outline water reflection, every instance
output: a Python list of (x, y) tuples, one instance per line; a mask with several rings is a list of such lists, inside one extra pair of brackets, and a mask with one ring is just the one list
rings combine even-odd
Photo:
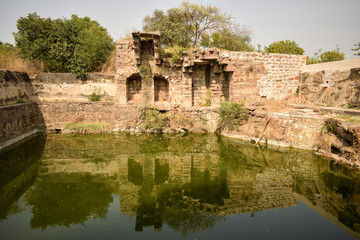
[(4, 220), (7, 216), (23, 211), (17, 207), (21, 199), (31, 208), (32, 216), (30, 226), (34, 229), (82, 224), (89, 219), (106, 218), (110, 203), (112, 203), (115, 195), (119, 196), (121, 212), (136, 218), (134, 231), (142, 231), (146, 227), (151, 227), (160, 232), (165, 224), (183, 235), (211, 228), (218, 222), (225, 221), (227, 215), (232, 214), (250, 213), (256, 217), (256, 212), (265, 210), (295, 206), (301, 200), (320, 213), (337, 219), (336, 224), (345, 225), (348, 231), (357, 237), (360, 232), (360, 176), (358, 172), (315, 155), (310, 152), (286, 149), (255, 147), (248, 143), (242, 143), (212, 135), (134, 135), (123, 134), (119, 135), (97, 135), (88, 137), (55, 135), (47, 135), (46, 142), (44, 137), (1, 155), (1, 192), (0, 217)]

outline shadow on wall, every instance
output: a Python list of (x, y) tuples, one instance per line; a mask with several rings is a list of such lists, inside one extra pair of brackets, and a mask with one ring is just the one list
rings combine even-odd
[(29, 102), (29, 98), (33, 98), (33, 87), (29, 76), (25, 73), (5, 71), (0, 71), (0, 93), (1, 99), (0, 99), (2, 106), (0, 106), (0, 148), (4, 147), (12, 143), (13, 139), (25, 137), (34, 133), (40, 128), (45, 126), (45, 122), (39, 106), (36, 102)]

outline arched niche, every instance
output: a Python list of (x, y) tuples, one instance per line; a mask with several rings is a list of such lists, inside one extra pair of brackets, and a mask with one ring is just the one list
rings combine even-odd
[(126, 79), (126, 89), (127, 89), (126, 93), (127, 97), (127, 102), (130, 103), (141, 103), (142, 101), (142, 79), (140, 75), (141, 74), (134, 74), (132, 75)]
[(168, 80), (164, 77), (160, 75), (156, 75), (155, 77), (154, 75), (154, 101), (157, 102), (162, 102), (169, 101), (169, 84)]

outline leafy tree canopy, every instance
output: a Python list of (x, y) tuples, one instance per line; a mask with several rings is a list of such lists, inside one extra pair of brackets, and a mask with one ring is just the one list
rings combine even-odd
[(335, 50), (322, 52), (322, 48), (317, 50), (314, 54), (314, 56), (312, 57), (308, 57), (307, 60), (307, 64), (314, 64), (327, 62), (336, 61), (340, 61), (345, 59), (345, 53), (343, 53), (341, 52), (339, 47), (335, 47), (337, 48)]
[(206, 47), (211, 47), (213, 46), (230, 50), (245, 51), (252, 50), (251, 41), (249, 31), (245, 30), (231, 21), (231, 17), (224, 13), (217, 7), (209, 5), (198, 5), (187, 2), (183, 2), (179, 7), (169, 9), (165, 12), (161, 10), (155, 10), (152, 16), (146, 16), (143, 21), (143, 31), (157, 31), (161, 32), (162, 45), (169, 48), (173, 48), (177, 46), (181, 48), (196, 47), (200, 45)]
[(269, 53), (274, 53), (289, 54), (293, 54), (300, 55), (304, 54), (304, 49), (300, 47), (299, 46), (295, 41), (285, 40), (286, 41), (283, 40), (275, 42), (271, 43), (268, 47), (265, 47), (265, 51)]
[(332, 51), (327, 51), (321, 54), (321, 58), (322, 62), (329, 62), (336, 61), (340, 61), (345, 59), (345, 53), (340, 52), (340, 49), (338, 48)]
[(232, 28), (224, 27), (223, 29), (213, 32), (212, 34), (204, 33), (201, 40), (201, 46), (208, 47), (216, 47), (229, 50), (236, 51), (245, 51), (250, 52), (255, 50), (251, 44), (251, 40), (249, 32), (245, 28), (235, 24)]
[(71, 19), (60, 19), (42, 18), (34, 12), (25, 17), (18, 18), (17, 24), (18, 32), (14, 33), (16, 45), (21, 51), (22, 56), (27, 59), (34, 60), (41, 60), (51, 72), (71, 72), (76, 73), (77, 77), (82, 78), (85, 76), (85, 72), (99, 70), (111, 52), (114, 46), (113, 41), (106, 29), (100, 26), (98, 22), (92, 20), (88, 17), (81, 18), (76, 15), (72, 15)]

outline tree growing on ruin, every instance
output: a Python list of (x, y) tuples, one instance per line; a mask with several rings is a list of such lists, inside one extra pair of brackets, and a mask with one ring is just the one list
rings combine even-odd
[(72, 15), (71, 19), (60, 19), (42, 18), (34, 12), (25, 17), (18, 18), (17, 24), (18, 32), (14, 33), (16, 45), (21, 51), (21, 55), (26, 59), (33, 60), (40, 60), (50, 72), (70, 72), (75, 73), (78, 78), (84, 78), (87, 71), (95, 71), (100, 69), (102, 64), (106, 61), (114, 46), (113, 41), (106, 29), (100, 26), (98, 22), (92, 20), (88, 17), (80, 18), (76, 15)]
[(191, 26), (187, 24), (187, 23), (180, 8), (172, 8), (165, 12), (161, 10), (155, 10), (152, 16), (146, 16), (143, 20), (143, 31), (157, 31), (161, 32), (161, 45), (168, 47), (172, 47), (177, 46), (185, 48), (191, 46), (191, 41), (193, 34), (193, 30)]
[(269, 53), (273, 53), (290, 54), (302, 55), (305, 52), (304, 49), (299, 46), (295, 41), (285, 40), (286, 41), (283, 40), (275, 42), (271, 43), (268, 47), (265, 47), (265, 51)]
[(187, 2), (183, 2), (179, 7), (170, 9), (165, 12), (161, 10), (155, 10), (151, 16), (146, 16), (143, 21), (143, 31), (157, 31), (161, 32), (162, 44), (164, 47), (178, 49), (192, 47), (196, 47), (200, 45), (206, 47), (217, 47), (231, 50), (244, 51), (248, 51), (252, 49), (251, 44), (250, 32), (245, 28), (233, 23), (230, 16), (224, 13), (218, 8), (216, 6), (208, 5), (199, 5)]

